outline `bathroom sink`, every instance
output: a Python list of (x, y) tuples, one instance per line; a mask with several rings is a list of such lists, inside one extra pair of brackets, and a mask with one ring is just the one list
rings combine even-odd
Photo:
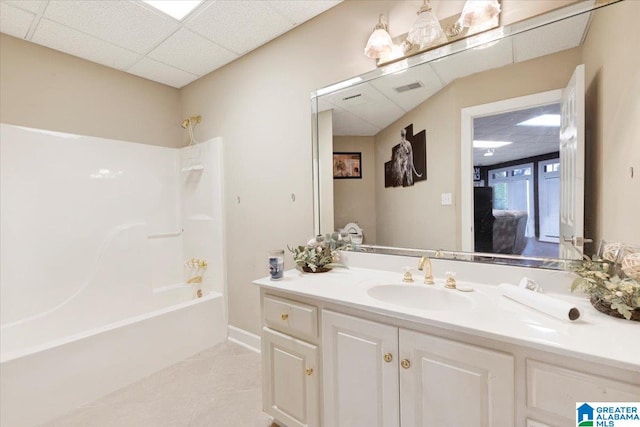
[(410, 308), (415, 308), (425, 310), (460, 310), (471, 309), (473, 304), (470, 297), (459, 292), (460, 291), (433, 287), (434, 286), (415, 284), (417, 285), (391, 284), (372, 286), (367, 292), (371, 297), (380, 301)]

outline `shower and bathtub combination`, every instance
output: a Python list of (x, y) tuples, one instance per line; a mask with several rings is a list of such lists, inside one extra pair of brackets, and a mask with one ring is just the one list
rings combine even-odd
[(225, 340), (227, 328), (225, 294), (222, 176), (222, 140), (218, 138), (176, 149), (0, 124), (0, 218), (1, 222), (0, 307), (1, 322), (0, 337), (0, 425), (33, 427)]

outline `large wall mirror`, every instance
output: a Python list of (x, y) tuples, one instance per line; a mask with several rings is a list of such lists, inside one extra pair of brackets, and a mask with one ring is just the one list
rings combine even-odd
[[(585, 114), (599, 110), (592, 104), (606, 100), (606, 92), (591, 97), (586, 94), (597, 70), (617, 64), (604, 64), (603, 56), (593, 52), (617, 40), (616, 14), (623, 13), (627, 2), (582, 2), (451, 44), (316, 91), (312, 99), (314, 122), (314, 177), (317, 232), (324, 233), (342, 229), (362, 235), (362, 247), (381, 252), (402, 253), (413, 250), (434, 250), (440, 255), (471, 253), (484, 260), (525, 264), (522, 260), (553, 261), (582, 257), (585, 234), (589, 237), (589, 224), (598, 219), (584, 213), (585, 174), (596, 173), (584, 168)], [(333, 152), (359, 153), (358, 179), (334, 179)]]

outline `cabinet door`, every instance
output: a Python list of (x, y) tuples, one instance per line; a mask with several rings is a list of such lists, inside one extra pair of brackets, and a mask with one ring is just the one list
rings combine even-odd
[(323, 348), (323, 366), (324, 426), (329, 427), (384, 426), (395, 427), (399, 426), (398, 379), (397, 350), (398, 346), (397, 328), (329, 311), (323, 310), (322, 328)]
[(264, 411), (289, 427), (319, 426), (319, 408), (318, 347), (277, 332), (263, 327), (262, 348), (263, 372), (263, 407)]
[(514, 361), (511, 355), (401, 329), (399, 333), (401, 366), (400, 370), (401, 422), (402, 426), (427, 426), (450, 427), (470, 426), (493, 427), (512, 427), (514, 423)]

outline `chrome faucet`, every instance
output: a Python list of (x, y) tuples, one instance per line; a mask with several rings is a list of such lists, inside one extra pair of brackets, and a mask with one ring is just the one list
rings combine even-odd
[(432, 273), (432, 267), (431, 262), (429, 258), (423, 255), (420, 259), (418, 266), (418, 270), (423, 271), (421, 270), (425, 269), (425, 272), (424, 283), (427, 284), (431, 285), (435, 283), (434, 280)]

